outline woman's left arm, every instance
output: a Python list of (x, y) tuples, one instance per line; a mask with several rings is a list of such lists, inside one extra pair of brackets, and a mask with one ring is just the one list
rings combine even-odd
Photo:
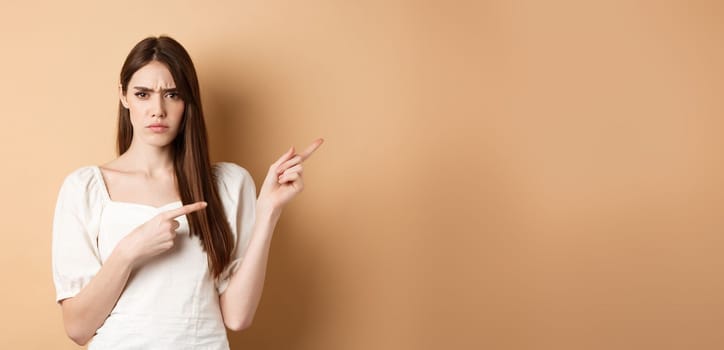
[(252, 235), (243, 260), (236, 272), (230, 278), (228, 286), (220, 296), (220, 303), (223, 319), (227, 328), (237, 331), (247, 328), (251, 325), (256, 310), (260, 300), (265, 278), (269, 250), (272, 236), (279, 214), (269, 214), (257, 212), (255, 224), (252, 230)]
[(262, 186), (256, 202), (256, 215), (251, 238), (240, 266), (231, 276), (227, 287), (220, 296), (220, 306), (224, 322), (227, 328), (236, 331), (248, 328), (251, 324), (261, 297), (265, 278), (269, 250), (274, 230), (284, 206), (303, 189), (302, 174), (302, 164), (323, 142), (322, 138), (315, 140), (302, 154), (295, 154), (293, 147), (272, 164)]

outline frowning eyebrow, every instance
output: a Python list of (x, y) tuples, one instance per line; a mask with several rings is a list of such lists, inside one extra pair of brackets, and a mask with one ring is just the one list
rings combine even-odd
[[(147, 87), (139, 86), (134, 86), (133, 88), (139, 91), (146, 92), (151, 92), (156, 91)], [(164, 89), (160, 89), (160, 91), (165, 93), (168, 92), (178, 92), (178, 89), (174, 87), (175, 88)]]

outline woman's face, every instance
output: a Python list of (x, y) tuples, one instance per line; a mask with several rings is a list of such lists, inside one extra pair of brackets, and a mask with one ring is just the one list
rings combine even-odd
[(152, 61), (134, 73), (129, 82), (125, 96), (120, 88), (121, 101), (124, 106), (129, 109), (131, 122), (133, 129), (133, 138), (132, 143), (140, 142), (154, 146), (161, 147), (169, 145), (174, 139), (178, 133), (184, 112), (185, 104), (178, 94), (174, 80), (169, 70), (162, 62)]

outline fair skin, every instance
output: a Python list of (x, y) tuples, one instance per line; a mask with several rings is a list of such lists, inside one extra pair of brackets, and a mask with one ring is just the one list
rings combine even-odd
[[(175, 92), (175, 83), (167, 67), (161, 63), (153, 61), (134, 73), (125, 94), (119, 89), (121, 103), (129, 109), (134, 132), (133, 139), (127, 152), (101, 167), (110, 196), (114, 201), (136, 203), (158, 207), (180, 200), (173, 168), (173, 156), (170, 145), (177, 133), (183, 116), (184, 103)], [(172, 248), (179, 224), (176, 218), (206, 208), (206, 202), (198, 202), (160, 213), (131, 232), (121, 240), (95, 276), (76, 296), (63, 300), (61, 304), (64, 322), (69, 337), (83, 346), (90, 340), (112, 310), (121, 294), (131, 273), (150, 259), (161, 255)], [(285, 205), (303, 190), (302, 164), (322, 143), (323, 139), (317, 139), (301, 153), (296, 154), (293, 146), (271, 165), (257, 197), (255, 223), (243, 263), (231, 277), (227, 288), (220, 296), (220, 306), (225, 325), (231, 330), (242, 330), (250, 325), (260, 300), (264, 282), (269, 249), (274, 229)], [(159, 123), (168, 127), (164, 132), (155, 132), (146, 126)]]

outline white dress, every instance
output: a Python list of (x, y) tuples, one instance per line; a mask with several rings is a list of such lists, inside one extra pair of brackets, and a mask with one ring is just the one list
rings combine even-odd
[[(187, 219), (183, 216), (176, 219), (180, 224), (174, 247), (138, 268), (132, 273), (116, 305), (89, 344), (89, 349), (226, 349), (229, 347), (219, 305), (219, 296), (226, 289), (230, 275), (239, 267), (249, 241), (255, 215), (256, 190), (254, 182), (248, 171), (234, 163), (220, 162), (212, 167), (217, 175), (217, 188), (236, 242), (232, 262), (218, 279), (212, 278), (199, 237), (190, 235)], [(183, 206), (179, 200), (159, 207), (111, 200), (100, 170), (97, 166), (84, 166), (68, 174), (60, 189), (55, 210), (52, 234), (52, 266), (57, 302), (76, 295), (96, 274), (121, 238), (160, 212)]]

